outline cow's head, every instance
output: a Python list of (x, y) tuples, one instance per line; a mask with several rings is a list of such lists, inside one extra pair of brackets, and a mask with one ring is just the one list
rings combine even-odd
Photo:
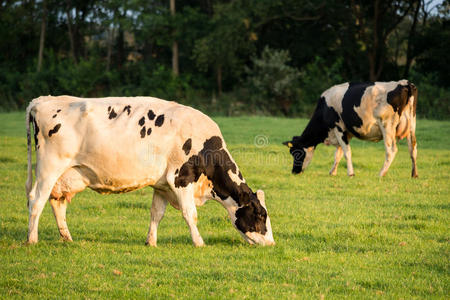
[(311, 161), (312, 159), (315, 148), (314, 146), (308, 146), (301, 142), (301, 139), (298, 137), (293, 137), (292, 141), (287, 141), (282, 144), (285, 145), (289, 148), (290, 153), (293, 157), (293, 163), (292, 174), (298, 174), (304, 171)]
[(223, 204), (227, 210), (235, 227), (246, 241), (251, 244), (268, 245), (274, 245), (275, 243), (273, 237), (271, 225), (265, 204), (264, 192), (258, 189), (257, 193), (249, 192), (240, 192), (238, 204), (231, 197), (223, 201)]

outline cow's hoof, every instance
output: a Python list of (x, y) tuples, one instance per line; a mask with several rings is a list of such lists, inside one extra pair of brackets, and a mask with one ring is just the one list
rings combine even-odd
[(69, 232), (68, 231), (64, 231), (66, 232), (60, 233), (60, 237), (61, 237), (63, 241), (68, 242), (73, 242), (73, 240)]
[(356, 174), (350, 174), (347, 176), (352, 177), (356, 176), (354, 175)]
[(203, 240), (196, 242), (194, 242), (194, 246), (197, 248), (203, 247), (205, 246), (205, 242), (204, 244)]
[(36, 243), (39, 241), (36, 240), (27, 240), (25, 244), (28, 245), (38, 244)]
[(147, 241), (146, 243), (145, 241), (145, 245), (149, 247), (157, 247), (157, 246), (156, 242), (151, 242)]

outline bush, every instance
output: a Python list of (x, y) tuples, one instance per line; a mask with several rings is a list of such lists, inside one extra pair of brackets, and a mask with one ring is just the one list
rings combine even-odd
[(334, 85), (341, 83), (345, 81), (342, 77), (342, 59), (336, 61), (329, 67), (321, 57), (315, 57), (314, 61), (306, 65), (301, 71), (300, 96), (295, 108), (296, 108), (296, 115), (307, 117), (311, 115), (315, 107), (317, 100), (324, 91)]
[(298, 95), (299, 71), (295, 68), (286, 64), (291, 60), (288, 51), (271, 49), (266, 46), (263, 51), (260, 58), (252, 57), (253, 69), (246, 68), (246, 72), (248, 76), (248, 87), (256, 92), (251, 98), (255, 110), (259, 109), (266, 110), (274, 115), (281, 112), (285, 115), (292, 115), (291, 107)]
[(436, 119), (450, 119), (450, 89), (436, 85), (437, 75), (433, 73), (423, 74), (417, 72), (413, 68), (410, 72), (410, 81), (414, 83), (418, 89), (417, 115), (421, 118)]

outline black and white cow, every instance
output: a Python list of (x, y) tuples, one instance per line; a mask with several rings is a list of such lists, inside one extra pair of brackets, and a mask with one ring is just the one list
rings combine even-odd
[[(250, 189), (227, 149), (219, 128), (209, 117), (194, 109), (176, 103), (148, 97), (134, 97), (86, 99), (67, 96), (35, 98), (27, 108), (26, 120), (28, 144), (28, 179), (26, 185), (29, 213), (28, 243), (38, 242), (38, 221), (46, 201), (50, 201), (60, 234), (66, 240), (72, 241), (66, 222), (66, 207), (74, 195), (88, 187), (100, 193), (122, 193), (149, 186), (155, 188), (151, 209), (151, 221), (146, 243), (155, 247), (157, 242), (157, 227), (163, 217), (167, 203), (180, 210), (188, 226), (195, 246), (203, 246), (204, 242), (197, 228), (197, 206), (202, 205), (209, 199), (214, 199), (226, 208), (233, 224), (247, 242), (251, 244), (273, 245), (274, 241), (269, 217), (267, 213), (263, 191), (259, 190), (255, 193)], [(36, 180), (33, 186), (30, 122), (34, 127), (34, 136), (36, 148)]]
[(384, 164), (379, 174), (384, 177), (397, 152), (396, 140), (407, 137), (410, 155), (412, 160), (412, 177), (418, 177), (416, 164), (417, 150), (415, 133), (416, 123), (417, 87), (406, 80), (401, 80), (397, 82), (345, 83), (334, 86), (322, 93), (312, 117), (301, 136), (294, 136), (291, 141), (282, 143), (289, 147), (294, 160), (292, 172), (296, 174), (302, 172), (307, 167), (311, 160), (316, 146), (321, 143), (336, 146), (335, 161), (329, 174), (336, 175), (339, 162), (344, 154), (347, 161), (347, 174), (352, 177), (354, 173), (351, 158), (351, 151), (349, 143), (353, 136), (363, 140), (376, 141), (384, 140), (386, 155)]

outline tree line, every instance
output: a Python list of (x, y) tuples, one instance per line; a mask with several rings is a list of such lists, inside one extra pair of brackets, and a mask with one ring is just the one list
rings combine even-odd
[(309, 116), (321, 92), (332, 85), (347, 81), (383, 81), (409, 79), (419, 86), (419, 115), (430, 118), (447, 118), (450, 114), (450, 1), (418, 0), (316, 0), (164, 0), (159, 1), (127, 0), (25, 0), (21, 1), (1, 0), (0, 8), (0, 109), (5, 110), (22, 109), (34, 96), (68, 94), (85, 97), (150, 95), (191, 105), (210, 113), (226, 115), (245, 114), (265, 114), (295, 116)]

